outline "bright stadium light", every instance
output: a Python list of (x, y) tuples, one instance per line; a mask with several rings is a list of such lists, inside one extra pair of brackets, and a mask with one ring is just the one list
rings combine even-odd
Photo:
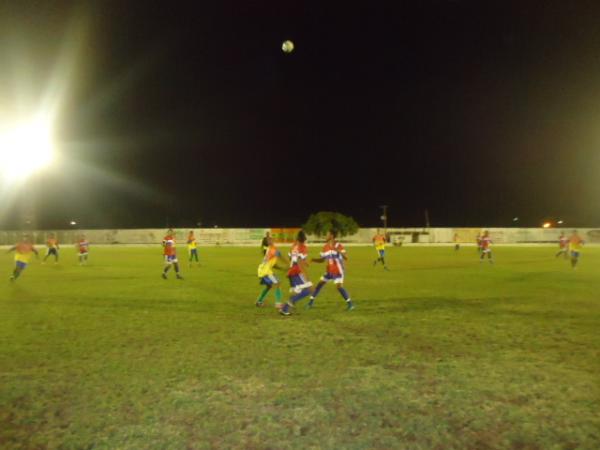
[(51, 121), (39, 117), (27, 122), (23, 122), (7, 126), (0, 126), (0, 176), (4, 179), (10, 181), (25, 178), (50, 164), (54, 158), (54, 149), (52, 137), (52, 128)]
[(544, 223), (543, 223), (542, 227), (545, 228), (550, 228), (552, 224), (550, 222), (546, 222)]

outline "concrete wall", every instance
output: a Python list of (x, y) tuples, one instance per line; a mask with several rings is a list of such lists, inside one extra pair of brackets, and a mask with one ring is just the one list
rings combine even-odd
[[(493, 241), (498, 244), (537, 243), (556, 242), (562, 230), (568, 235), (572, 229), (512, 228), (387, 228), (391, 241), (414, 244), (432, 244), (451, 243), (455, 232), (462, 243), (474, 243), (476, 235), (486, 229), (490, 231)], [(60, 243), (67, 245), (76, 242), (80, 234), (84, 234), (92, 244), (159, 244), (165, 234), (165, 229), (131, 229), (129, 230), (55, 230)], [(283, 228), (222, 229), (194, 229), (199, 246), (216, 245), (259, 245), (260, 241), (267, 231), (271, 232), (278, 242), (291, 242), (298, 228)], [(363, 228), (356, 235), (344, 238), (343, 242), (354, 244), (370, 244), (376, 228)], [(587, 243), (600, 243), (600, 228), (583, 228), (578, 230)], [(14, 231), (0, 231), (0, 245), (10, 245), (15, 243), (22, 232)], [(33, 231), (36, 244), (43, 244), (51, 231)], [(177, 229), (176, 238), (181, 243), (185, 242), (189, 229)], [(314, 242), (319, 239), (309, 239)]]

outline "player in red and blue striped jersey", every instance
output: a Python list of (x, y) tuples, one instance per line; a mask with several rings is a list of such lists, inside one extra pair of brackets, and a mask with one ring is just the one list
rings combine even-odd
[(491, 237), (489, 235), (489, 231), (486, 230), (481, 238), (480, 243), (481, 249), (480, 258), (480, 262), (484, 262), (483, 261), (486, 255), (490, 264), (494, 264), (491, 247), (492, 241)]
[(170, 229), (167, 232), (167, 233), (162, 242), (165, 265), (162, 275), (163, 279), (167, 279), (167, 274), (172, 265), (176, 273), (177, 279), (183, 279), (179, 272), (179, 266), (177, 257), (176, 252), (176, 248), (175, 235), (174, 230)]
[(563, 255), (564, 259), (568, 259), (569, 247), (569, 238), (565, 236), (564, 232), (561, 232), (559, 239), (559, 250), (557, 254), (554, 256), (558, 257), (562, 255)]
[(81, 235), (79, 240), (77, 244), (79, 259), (79, 265), (83, 265), (87, 264), (89, 248), (89, 243), (85, 237), (84, 235)]
[(302, 230), (298, 232), (296, 240), (292, 247), (289, 255), (290, 259), (290, 267), (288, 271), (288, 276), (290, 283), (290, 290), (293, 294), (288, 303), (284, 305), (280, 312), (283, 315), (289, 315), (291, 307), (304, 298), (311, 294), (312, 282), (309, 281), (307, 272), (308, 264), (308, 249), (306, 245), (306, 234)]
[(345, 271), (344, 262), (348, 259), (343, 245), (336, 240), (337, 232), (333, 230), (327, 234), (327, 241), (322, 250), (320, 258), (311, 259), (314, 262), (326, 262), (326, 272), (321, 278), (314, 291), (309, 302), (308, 306), (312, 307), (316, 298), (325, 284), (329, 281), (333, 282), (346, 302), (348, 311), (353, 310), (354, 305), (348, 293), (343, 285)]

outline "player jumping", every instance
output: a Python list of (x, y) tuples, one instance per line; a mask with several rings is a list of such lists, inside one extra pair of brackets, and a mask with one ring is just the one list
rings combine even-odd
[(31, 258), (32, 253), (36, 255), (37, 258), (39, 258), (39, 253), (35, 248), (30, 237), (28, 235), (24, 235), (22, 239), (15, 246), (11, 247), (8, 251), (9, 253), (13, 251), (15, 252), (14, 261), (15, 259), (15, 267), (13, 273), (10, 278), (10, 281), (16, 281), (19, 277), (28, 264)]
[(45, 263), (49, 256), (53, 255), (55, 258), (55, 264), (59, 263), (58, 262), (59, 256), (59, 245), (58, 241), (53, 233), (51, 233), (48, 238), (46, 243), (47, 247), (47, 251), (45, 256), (43, 260), (43, 263)]
[(167, 274), (172, 265), (176, 273), (176, 279), (183, 279), (179, 272), (179, 267), (178, 260), (176, 254), (176, 244), (174, 236), (174, 232), (171, 228), (167, 232), (167, 234), (162, 241), (165, 266), (163, 270), (162, 278), (167, 279)]
[(193, 260), (195, 259), (197, 265), (199, 265), (197, 246), (196, 238), (195, 238), (193, 230), (190, 230), (188, 236), (187, 240), (189, 259), (189, 267), (193, 266), (192, 265)]
[(282, 256), (280, 252), (275, 246), (271, 237), (267, 237), (267, 247), (262, 261), (257, 270), (258, 276), (260, 280), (259, 284), (265, 286), (261, 292), (255, 304), (258, 307), (263, 307), (265, 298), (270, 290), (274, 287), (275, 289), (275, 306), (277, 309), (281, 309), (282, 303), (281, 304), (282, 295), (278, 278), (274, 275), (273, 270), (276, 266), (278, 261)]
[(375, 248), (378, 255), (378, 257), (373, 263), (373, 267), (379, 262), (381, 262), (385, 270), (389, 270), (385, 263), (385, 249), (386, 239), (385, 235), (381, 234), (379, 229), (377, 229), (377, 233), (372, 239)]
[(290, 267), (288, 271), (288, 276), (290, 283), (290, 290), (293, 294), (288, 302), (283, 307), (280, 311), (281, 315), (291, 315), (290, 309), (298, 302), (311, 294), (311, 290), (312, 282), (309, 281), (307, 272), (308, 266), (307, 260), (308, 258), (308, 249), (306, 245), (306, 234), (302, 230), (297, 233), (296, 241), (293, 245), (290, 254)]
[(480, 264), (484, 259), (487, 254), (489, 263), (492, 264), (494, 263), (492, 253), (491, 247), (492, 241), (487, 230), (486, 230), (481, 238)]
[(78, 252), (79, 264), (80, 266), (85, 265), (87, 264), (88, 258), (89, 247), (89, 243), (85, 237), (84, 235), (81, 235), (76, 245), (77, 245)]
[(308, 306), (312, 307), (316, 298), (325, 284), (329, 281), (333, 282), (346, 302), (348, 311), (354, 310), (354, 305), (347, 291), (343, 286), (344, 278), (344, 261), (347, 260), (346, 252), (341, 243), (336, 242), (337, 232), (333, 230), (328, 233), (326, 243), (322, 250), (320, 258), (313, 258), (312, 262), (326, 262), (326, 273), (322, 276), (311, 297)]

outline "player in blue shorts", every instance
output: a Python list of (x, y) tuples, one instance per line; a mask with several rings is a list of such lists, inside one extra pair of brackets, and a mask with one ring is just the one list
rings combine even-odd
[(311, 294), (311, 290), (312, 282), (309, 281), (307, 272), (308, 264), (308, 249), (306, 245), (306, 234), (302, 230), (297, 233), (296, 241), (293, 245), (290, 254), (290, 267), (288, 271), (288, 276), (290, 283), (290, 292), (293, 294), (288, 303), (284, 305), (280, 312), (286, 316), (291, 314), (290, 310), (298, 302)]

